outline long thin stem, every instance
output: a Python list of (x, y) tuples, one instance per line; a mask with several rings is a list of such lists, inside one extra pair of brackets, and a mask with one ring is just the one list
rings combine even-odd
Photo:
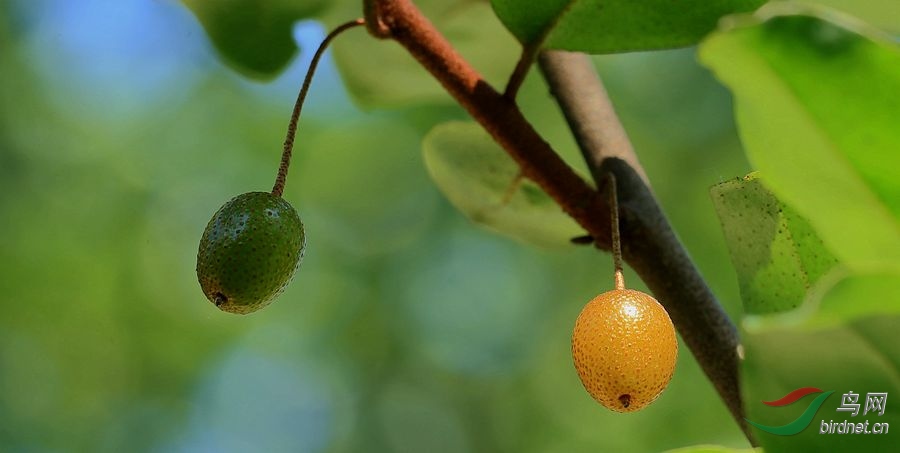
[(540, 41), (535, 44), (525, 45), (514, 69), (507, 83), (503, 96), (510, 100), (514, 100), (517, 94), (536, 58), (540, 49)]
[(614, 173), (608, 173), (608, 183), (609, 199), (611, 214), (611, 229), (612, 251), (614, 263), (615, 281), (615, 289), (624, 291), (625, 287), (622, 262), (621, 240), (619, 220), (619, 211), (617, 189), (617, 181)]
[(284, 142), (281, 160), (275, 183), (272, 190), (272, 194), (278, 197), (282, 196), (290, 163), (297, 127), (303, 104), (308, 93), (310, 85), (320, 59), (329, 44), (333, 39), (344, 31), (355, 27), (365, 25), (365, 20), (361, 18), (340, 25), (330, 32), (319, 45), (312, 59), (294, 106), (288, 127), (286, 137)]

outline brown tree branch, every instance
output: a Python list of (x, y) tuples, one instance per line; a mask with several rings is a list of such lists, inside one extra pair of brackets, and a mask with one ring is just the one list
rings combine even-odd
[[(599, 109), (587, 105), (598, 101), (595, 85), (591, 102), (569, 106), (561, 102), (565, 111), (570, 108), (584, 110), (570, 119), (577, 138), (592, 165), (592, 171), (597, 179), (609, 170), (616, 174), (622, 212), (623, 251), (626, 259), (667, 309), (685, 341), (735, 417), (745, 430), (737, 382), (737, 336), (735, 328), (716, 301), (678, 241), (652, 195), (623, 129), (604, 138), (612, 129), (593, 130), (596, 119), (604, 115), (615, 118), (607, 99)], [(599, 248), (609, 250), (611, 236), (608, 200), (576, 174), (532, 127), (512, 100), (498, 93), (463, 59), (409, 0), (366, 0), (374, 3), (382, 24), (390, 31), (389, 35), (401, 45), (444, 86), (447, 90), (519, 164), (524, 175), (538, 184), (571, 216), (594, 237)], [(576, 78), (581, 90), (584, 76), (571, 73)], [(572, 92), (574, 98), (585, 95)]]
[(539, 58), (540, 68), (563, 112), (598, 186), (609, 171), (617, 176), (623, 219), (622, 237), (625, 258), (669, 312), (682, 337), (713, 384), (747, 437), (752, 440), (744, 417), (738, 382), (738, 332), (717, 301), (676, 236), (650, 190), (647, 178), (589, 57), (580, 53), (547, 50)]
[(564, 162), (524, 117), (514, 102), (496, 91), (458, 54), (448, 42), (409, 0), (374, 0), (382, 22), (390, 31), (390, 37), (401, 45), (440, 82), (443, 86), (486, 130), (513, 158), (521, 168), (524, 175), (538, 184), (571, 216), (608, 249), (609, 245), (609, 215), (606, 200)]

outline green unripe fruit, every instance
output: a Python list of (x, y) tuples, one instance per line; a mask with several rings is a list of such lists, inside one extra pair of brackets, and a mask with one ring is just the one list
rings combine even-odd
[(248, 192), (231, 199), (216, 212), (208, 224), (201, 239), (197, 259), (197, 275), (203, 291), (207, 298), (223, 311), (241, 314), (251, 313), (266, 306), (280, 294), (291, 280), (302, 259), (306, 244), (304, 227), (297, 213), (291, 205), (282, 198), (266, 192)]

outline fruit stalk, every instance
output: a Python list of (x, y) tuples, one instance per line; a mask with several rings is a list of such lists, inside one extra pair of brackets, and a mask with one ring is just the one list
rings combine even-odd
[(365, 25), (364, 19), (360, 18), (341, 24), (329, 33), (319, 45), (312, 59), (295, 103), (288, 127), (286, 137), (284, 142), (281, 160), (275, 183), (271, 192), (273, 196), (281, 197), (285, 186), (287, 173), (289, 168), (298, 123), (302, 108), (319, 61), (327, 47), (334, 38), (346, 30), (359, 26)]
[(615, 289), (620, 290), (625, 290), (625, 285), (623, 271), (619, 218), (619, 214), (617, 190), (617, 179), (611, 171), (608, 175), (608, 183), (611, 224), (611, 235), (614, 266), (614, 275)]

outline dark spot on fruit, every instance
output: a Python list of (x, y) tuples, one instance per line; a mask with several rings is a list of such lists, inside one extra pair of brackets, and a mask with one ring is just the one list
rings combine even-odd
[(628, 408), (630, 406), (631, 400), (631, 396), (628, 394), (623, 394), (618, 397), (618, 399), (622, 404), (624, 408)]
[(227, 297), (223, 294), (221, 292), (217, 292), (214, 298), (214, 302), (217, 307), (227, 302)]

